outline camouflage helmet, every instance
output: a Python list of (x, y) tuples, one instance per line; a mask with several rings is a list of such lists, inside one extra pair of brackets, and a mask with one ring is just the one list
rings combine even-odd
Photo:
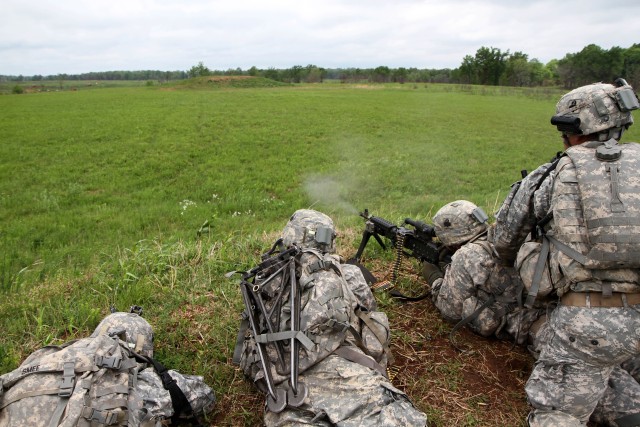
[(631, 111), (639, 107), (637, 96), (624, 79), (617, 79), (615, 86), (611, 84), (597, 83), (577, 88), (566, 94), (560, 99), (556, 106), (556, 115), (552, 117), (551, 122), (564, 134), (580, 134), (585, 135), (598, 134), (598, 140), (605, 141), (612, 138), (620, 139), (622, 132), (628, 128), (633, 122)]
[(136, 313), (116, 312), (109, 315), (102, 320), (91, 335), (93, 337), (104, 334), (112, 336), (117, 336), (122, 340), (128, 343), (129, 348), (138, 354), (149, 357), (153, 357), (153, 333), (152, 328), (146, 320)]
[(328, 216), (318, 211), (307, 209), (301, 209), (294, 212), (282, 233), (283, 244), (287, 247), (295, 244), (302, 248), (311, 248), (320, 250), (323, 252), (334, 252), (334, 240), (336, 236), (332, 219)]
[(456, 246), (461, 245), (469, 241), (487, 231), (488, 227), (488, 217), (484, 211), (473, 203), (465, 200), (459, 200), (447, 204), (440, 209), (433, 217), (434, 230), (436, 235), (445, 246)]

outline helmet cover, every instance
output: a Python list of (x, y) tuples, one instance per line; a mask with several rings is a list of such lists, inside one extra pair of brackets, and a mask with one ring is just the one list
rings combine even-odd
[(323, 252), (334, 252), (334, 240), (336, 236), (332, 219), (323, 213), (314, 210), (306, 209), (301, 209), (294, 212), (282, 233), (283, 243), (287, 248), (295, 244), (301, 248), (308, 248), (317, 249)]
[(633, 118), (631, 114), (631, 110), (638, 108), (638, 101), (633, 89), (621, 79), (619, 80), (625, 84), (618, 86), (602, 83), (596, 83), (580, 87), (571, 91), (563, 96), (556, 105), (556, 115), (551, 119), (551, 123), (557, 126), (560, 131), (566, 134), (581, 134), (585, 135), (600, 134), (600, 140), (606, 140), (612, 138), (619, 139), (623, 131), (633, 124)]
[(128, 344), (130, 349), (141, 355), (149, 357), (153, 357), (153, 333), (151, 325), (143, 318), (139, 315), (135, 313), (116, 312), (109, 315), (102, 320), (91, 335), (91, 337), (96, 337), (99, 335), (106, 334), (110, 336), (117, 336)]
[(459, 200), (447, 204), (440, 209), (433, 217), (434, 230), (436, 235), (445, 246), (457, 246), (465, 243), (480, 235), (488, 229), (487, 222), (488, 218), (484, 211), (473, 203), (465, 200)]

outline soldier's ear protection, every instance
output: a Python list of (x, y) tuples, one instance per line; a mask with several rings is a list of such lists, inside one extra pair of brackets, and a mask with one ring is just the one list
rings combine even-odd
[(621, 112), (626, 112), (634, 110), (640, 108), (640, 103), (637, 96), (630, 85), (623, 78), (619, 78), (614, 81), (614, 86), (623, 88), (616, 93), (616, 98), (618, 106)]
[(331, 245), (335, 236), (332, 229), (327, 227), (318, 227), (315, 232), (314, 239), (319, 244)]
[(487, 214), (483, 211), (483, 209), (479, 207), (477, 207), (471, 212), (472, 217), (482, 224), (488, 222), (489, 218)]

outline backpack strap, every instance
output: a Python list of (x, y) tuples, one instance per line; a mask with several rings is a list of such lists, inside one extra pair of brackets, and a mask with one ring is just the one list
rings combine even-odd
[(539, 290), (545, 265), (548, 257), (550, 246), (550, 239), (548, 235), (542, 234), (543, 240), (540, 253), (538, 255), (538, 259), (535, 266), (534, 273), (531, 286), (528, 292), (524, 305), (525, 308), (531, 309), (537, 297)]
[[(374, 335), (381, 345), (383, 350), (387, 357), (387, 362), (390, 366), (395, 361), (394, 357), (388, 344), (389, 340), (389, 337), (382, 336), (377, 329), (375, 324), (379, 322), (372, 318), (369, 312), (363, 309), (358, 308), (355, 312), (356, 316), (362, 320), (369, 329)], [(365, 346), (362, 344), (362, 349), (366, 352)]]
[(363, 354), (359, 352), (354, 348), (350, 346), (343, 346), (336, 349), (333, 353), (347, 360), (354, 362), (371, 369), (374, 370), (382, 375), (386, 378), (387, 374), (383, 367), (379, 364), (371, 357)]
[(128, 417), (128, 412), (120, 409), (114, 410), (103, 410), (87, 406), (83, 406), (81, 413), (81, 416), (90, 422), (97, 422), (98, 424), (107, 426), (112, 425), (127, 425)]
[(75, 364), (75, 360), (63, 362), (63, 374), (59, 388), (58, 395), (60, 399), (49, 421), (49, 427), (54, 427), (58, 426), (59, 422), (73, 392), (76, 381)]
[[(143, 361), (151, 364), (161, 379), (164, 387), (169, 393), (172, 401), (172, 405), (174, 410), (174, 414), (171, 418), (172, 425), (178, 425), (182, 422), (188, 422), (194, 425), (199, 426), (190, 403), (183, 391), (178, 385), (176, 381), (171, 376), (167, 368), (158, 361), (150, 357), (146, 357), (135, 354), (135, 356)], [(182, 416), (186, 416), (186, 420), (179, 417)]]

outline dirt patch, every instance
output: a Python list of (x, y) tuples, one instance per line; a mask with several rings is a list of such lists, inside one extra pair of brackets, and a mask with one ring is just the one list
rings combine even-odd
[[(452, 426), (525, 427), (528, 408), (524, 391), (524, 385), (533, 366), (533, 359), (524, 348), (514, 347), (511, 343), (479, 337), (463, 327), (455, 336), (456, 344), (464, 351), (459, 351), (451, 344), (449, 336), (452, 326), (443, 321), (438, 312), (429, 299), (408, 303), (401, 303), (389, 300), (388, 296), (377, 293), (381, 308), (388, 314), (392, 328), (392, 353), (395, 359), (389, 370), (394, 385), (405, 392), (419, 409), (427, 414), (430, 427)], [(235, 395), (221, 396), (217, 405), (216, 418), (211, 425), (259, 425), (264, 405), (264, 397), (255, 391), (236, 368), (232, 387), (236, 390)], [(378, 277), (387, 277), (388, 263), (374, 260), (374, 274)], [(401, 280), (421, 281), (421, 279), (403, 269)]]
[(394, 365), (397, 374), (393, 380), (394, 384), (405, 391), (419, 408), (428, 414), (431, 426), (523, 426), (528, 411), (524, 391), (524, 385), (532, 367), (533, 360), (525, 350), (497, 340), (482, 338), (464, 329), (456, 334), (455, 339), (462, 352), (456, 349), (449, 340), (450, 325), (443, 322), (431, 301), (425, 301), (401, 304), (388, 310), (395, 333), (392, 350), (396, 358)]

